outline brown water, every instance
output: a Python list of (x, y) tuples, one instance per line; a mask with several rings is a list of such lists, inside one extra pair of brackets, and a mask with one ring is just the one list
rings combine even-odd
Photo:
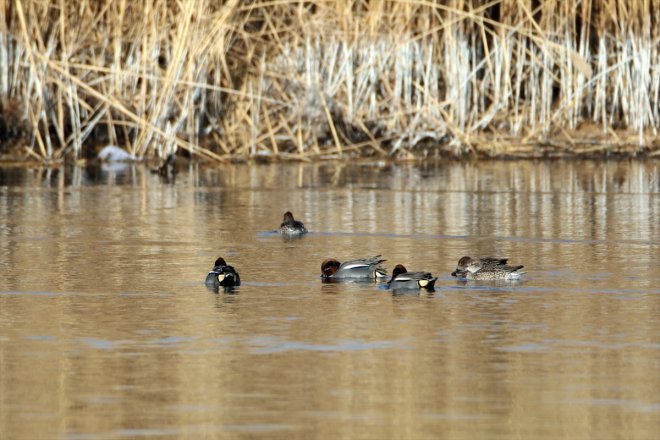
[[(431, 165), (345, 164), (191, 167), (169, 183), (137, 166), (58, 171), (0, 169), (0, 439), (216, 438), (337, 439), (522, 438), (654, 439), (660, 432), (660, 161), (649, 162), (499, 162)], [(412, 270), (428, 270), (439, 276), (435, 293), (398, 295), (371, 283), (321, 284), (320, 263), (328, 255), (342, 259), (383, 254), (390, 269), (399, 261)], [(526, 266), (527, 280), (519, 284), (460, 283), (449, 275), (461, 255), (499, 255)], [(222, 255), (239, 270), (244, 284), (234, 293), (214, 293), (204, 288), (203, 279), (217, 256)], [(301, 240), (288, 241), (267, 232), (275, 228), (288, 208), (313, 231)]]

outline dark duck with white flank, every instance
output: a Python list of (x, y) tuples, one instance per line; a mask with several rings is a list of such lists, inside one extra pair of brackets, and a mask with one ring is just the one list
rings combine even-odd
[(207, 287), (216, 289), (220, 287), (232, 287), (240, 285), (240, 277), (237, 271), (232, 266), (228, 265), (222, 257), (219, 257), (215, 262), (213, 269), (208, 273), (205, 282)]
[(438, 278), (433, 276), (430, 272), (408, 272), (404, 265), (399, 264), (394, 267), (392, 274), (392, 278), (388, 281), (388, 283), (392, 289), (417, 289), (424, 288), (428, 290), (433, 290), (435, 282)]

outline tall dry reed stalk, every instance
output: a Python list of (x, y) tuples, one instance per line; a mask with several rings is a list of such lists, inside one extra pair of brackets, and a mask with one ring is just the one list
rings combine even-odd
[(510, 154), (537, 155), (555, 151), (657, 151), (660, 114), (660, 0), (625, 1), (621, 0), (451, 0), (443, 2), (420, 0), (251, 1), (167, 0), (126, 1), (0, 0), (0, 100), (20, 99), (32, 137), (25, 151), (41, 160), (59, 160), (68, 155), (76, 157), (98, 140), (123, 146), (132, 157), (165, 156), (179, 148), (215, 160), (239, 157), (285, 157), (298, 158), (391, 155), (406, 157), (434, 154)]
[(233, 24), (228, 21), (239, 4), (238, 0), (228, 1), (218, 7), (207, 1), (176, 2), (157, 0), (138, 2), (119, 0), (66, 2), (62, 0), (0, 2), (0, 26), (10, 25), (0, 31), (0, 97), (20, 97), (33, 138), (28, 152), (45, 160), (58, 160), (68, 153), (78, 156), (84, 146), (94, 142), (91, 136), (101, 136), (109, 142), (122, 145), (135, 158), (151, 154), (166, 155), (178, 148), (220, 160), (212, 151), (197, 147), (198, 137), (210, 120), (209, 109), (218, 110), (222, 102), (220, 73)]

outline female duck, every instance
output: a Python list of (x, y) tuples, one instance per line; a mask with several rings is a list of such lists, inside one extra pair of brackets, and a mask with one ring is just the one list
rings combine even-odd
[(296, 235), (300, 235), (304, 234), (308, 232), (304, 225), (301, 221), (295, 220), (292, 213), (288, 210), (283, 216), (283, 221), (279, 227), (278, 232), (283, 235), (290, 235), (288, 236)]
[(511, 266), (507, 265), (508, 259), (504, 259), (488, 257), (482, 258), (474, 258), (467, 256), (463, 256), (459, 261), (456, 270), (452, 272), (452, 276), (463, 278), (470, 280), (519, 280), (525, 272), (519, 271), (525, 266), (521, 265)]
[(240, 277), (237, 271), (232, 266), (228, 265), (222, 257), (218, 257), (213, 268), (208, 274), (205, 281), (207, 287), (216, 289), (221, 286), (226, 287), (240, 286)]
[(380, 259), (381, 255), (377, 255), (369, 258), (349, 260), (342, 263), (335, 259), (328, 259), (324, 260), (321, 267), (323, 279), (367, 279), (365, 278), (374, 279), (386, 277), (387, 273), (385, 269), (381, 264), (387, 260)]
[(388, 283), (392, 289), (415, 289), (424, 288), (428, 290), (433, 290), (437, 277), (433, 277), (431, 273), (427, 272), (408, 272), (406, 268), (403, 265), (399, 264), (393, 268), (392, 278), (388, 282)]

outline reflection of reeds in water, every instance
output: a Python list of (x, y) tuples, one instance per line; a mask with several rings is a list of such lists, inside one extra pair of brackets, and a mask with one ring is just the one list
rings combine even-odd
[(658, 49), (660, 1), (626, 2), (613, 0), (551, 1), (507, 0), (435, 3), (399, 0), (394, 2), (340, 0), (329, 3), (276, 2), (270, 3), (227, 1), (221, 5), (205, 0), (193, 2), (63, 2), (30, 0), (0, 7), (0, 95), (22, 98), (26, 125), (35, 136), (28, 153), (41, 158), (58, 159), (68, 152), (78, 153), (95, 139), (124, 145), (133, 156), (166, 155), (177, 147), (214, 159), (248, 156), (277, 155), (304, 159), (329, 155), (396, 155), (400, 157), (466, 153), (528, 155), (609, 151), (644, 152), (656, 145), (660, 113), (660, 58)]
[[(245, 427), (292, 426), (275, 438), (440, 438), (448, 431), (458, 438), (522, 437), (575, 438), (649, 438), (657, 425), (657, 346), (648, 337), (657, 333), (657, 270), (646, 262), (657, 262), (660, 165), (651, 161), (479, 162), (440, 164), (388, 164), (386, 168), (337, 161), (307, 164), (201, 167), (178, 177), (188, 184), (164, 188), (143, 166), (126, 171), (126, 187), (104, 190), (89, 186), (81, 167), (14, 171), (25, 177), (20, 187), (0, 190), (0, 207), (8, 220), (0, 232), (5, 277), (0, 277), (2, 329), (0, 389), (9, 405), (0, 405), (0, 431), (10, 438), (58, 437), (61, 430), (100, 436), (130, 427), (166, 428), (178, 433), (219, 432), (206, 427)], [(371, 285), (355, 290), (337, 284), (326, 290), (317, 278), (321, 256), (330, 251), (345, 255), (383, 252), (391, 260), (401, 256), (418, 268), (428, 267), (441, 276), (435, 298), (396, 297)], [(531, 271), (529, 282), (513, 289), (457, 291), (449, 274), (461, 254), (478, 249), (517, 258)], [(237, 295), (208, 295), (201, 282), (218, 247), (233, 249), (248, 282)], [(295, 245), (304, 255), (277, 239), (254, 236), (280, 222), (280, 207), (295, 202), (312, 232), (335, 231), (350, 235), (315, 234)], [(257, 265), (266, 255), (288, 260), (284, 265)], [(61, 423), (53, 423), (53, 417), (30, 417), (33, 411), (57, 415)], [(47, 261), (49, 270), (35, 270), (35, 262)], [(625, 266), (629, 254), (641, 265)]]

